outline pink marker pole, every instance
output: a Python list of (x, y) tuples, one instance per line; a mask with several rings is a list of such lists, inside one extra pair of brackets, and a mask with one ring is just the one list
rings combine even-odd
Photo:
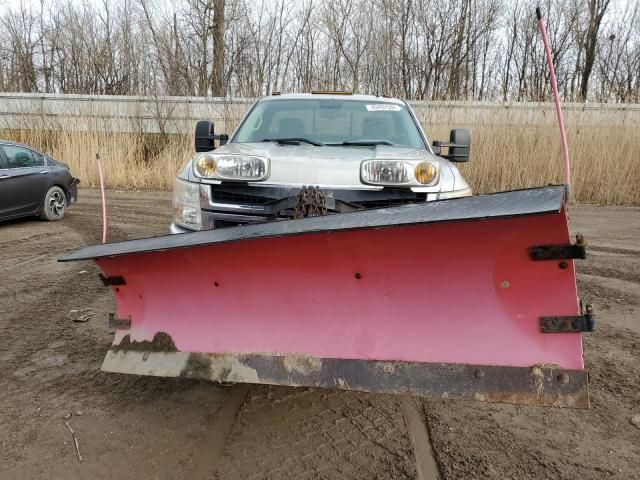
[(107, 229), (106, 202), (105, 199), (105, 194), (103, 172), (101, 166), (100, 156), (99, 153), (96, 153), (96, 157), (98, 169), (100, 185), (101, 192), (102, 210), (102, 244), (106, 243)]
[(536, 10), (537, 19), (544, 45), (546, 57), (550, 72), (550, 79), (553, 93), (557, 116), (559, 124), (563, 151), (564, 169), (564, 182), (566, 186), (568, 195), (571, 182), (569, 155), (563, 116), (560, 105), (560, 101), (555, 73), (545, 25), (542, 16), (539, 6)]

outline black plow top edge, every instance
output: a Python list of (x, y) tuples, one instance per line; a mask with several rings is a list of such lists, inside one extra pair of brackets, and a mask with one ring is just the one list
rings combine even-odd
[(175, 249), (246, 240), (302, 234), (435, 223), (491, 219), (559, 212), (563, 205), (565, 194), (565, 186), (548, 186), (535, 188), (401, 206), (285, 221), (249, 225), (184, 234), (169, 235), (86, 247), (67, 254), (58, 260), (65, 262)]

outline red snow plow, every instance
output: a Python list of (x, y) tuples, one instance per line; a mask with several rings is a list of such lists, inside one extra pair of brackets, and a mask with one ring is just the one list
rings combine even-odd
[(576, 291), (574, 259), (585, 257), (582, 241), (571, 244), (566, 218), (565, 186), (553, 186), (413, 205), (92, 246), (66, 256), (63, 261), (94, 259), (103, 272), (103, 282), (113, 288), (118, 308), (111, 322), (117, 333), (103, 364), (104, 371), (148, 375), (200, 378), (223, 382), (241, 382), (320, 387), (542, 405), (587, 407), (589, 403), (580, 332), (592, 330), (594, 317), (590, 309), (582, 313)]
[[(348, 389), (374, 392), (538, 405), (588, 408), (588, 375), (583, 366), (581, 333), (593, 331), (595, 318), (590, 306), (583, 307), (577, 296), (574, 260), (585, 258), (585, 243), (580, 236), (571, 242), (567, 220), (568, 156), (552, 63), (541, 16), (538, 10), (562, 134), (566, 185), (545, 187), (291, 220), (242, 226), (87, 247), (64, 257), (62, 261), (93, 259), (103, 272), (102, 281), (113, 288), (118, 310), (109, 321), (117, 333), (102, 366), (108, 372), (205, 379), (222, 382), (240, 382)], [(402, 107), (367, 105), (371, 110), (396, 111)], [(286, 138), (281, 141), (319, 145), (303, 138)], [(218, 165), (211, 160), (205, 166), (215, 174)]]

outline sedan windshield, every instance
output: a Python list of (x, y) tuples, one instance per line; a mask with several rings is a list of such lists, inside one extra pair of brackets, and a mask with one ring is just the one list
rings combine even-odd
[(265, 141), (276, 142), (282, 145), (293, 145), (304, 144), (320, 146), (363, 146), (390, 145), (422, 149), (427, 149), (412, 116), (404, 105), (372, 100), (292, 99), (280, 99), (259, 102), (252, 110), (232, 141), (238, 143), (261, 142)]

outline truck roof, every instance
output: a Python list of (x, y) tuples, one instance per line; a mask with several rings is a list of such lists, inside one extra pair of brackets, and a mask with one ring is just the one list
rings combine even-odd
[(284, 94), (276, 93), (261, 98), (260, 101), (288, 100), (299, 99), (319, 99), (353, 101), (374, 101), (378, 103), (389, 103), (401, 105), (405, 105), (401, 99), (382, 96), (370, 95), (352, 94), (345, 92), (323, 92), (321, 93), (292, 93)]

